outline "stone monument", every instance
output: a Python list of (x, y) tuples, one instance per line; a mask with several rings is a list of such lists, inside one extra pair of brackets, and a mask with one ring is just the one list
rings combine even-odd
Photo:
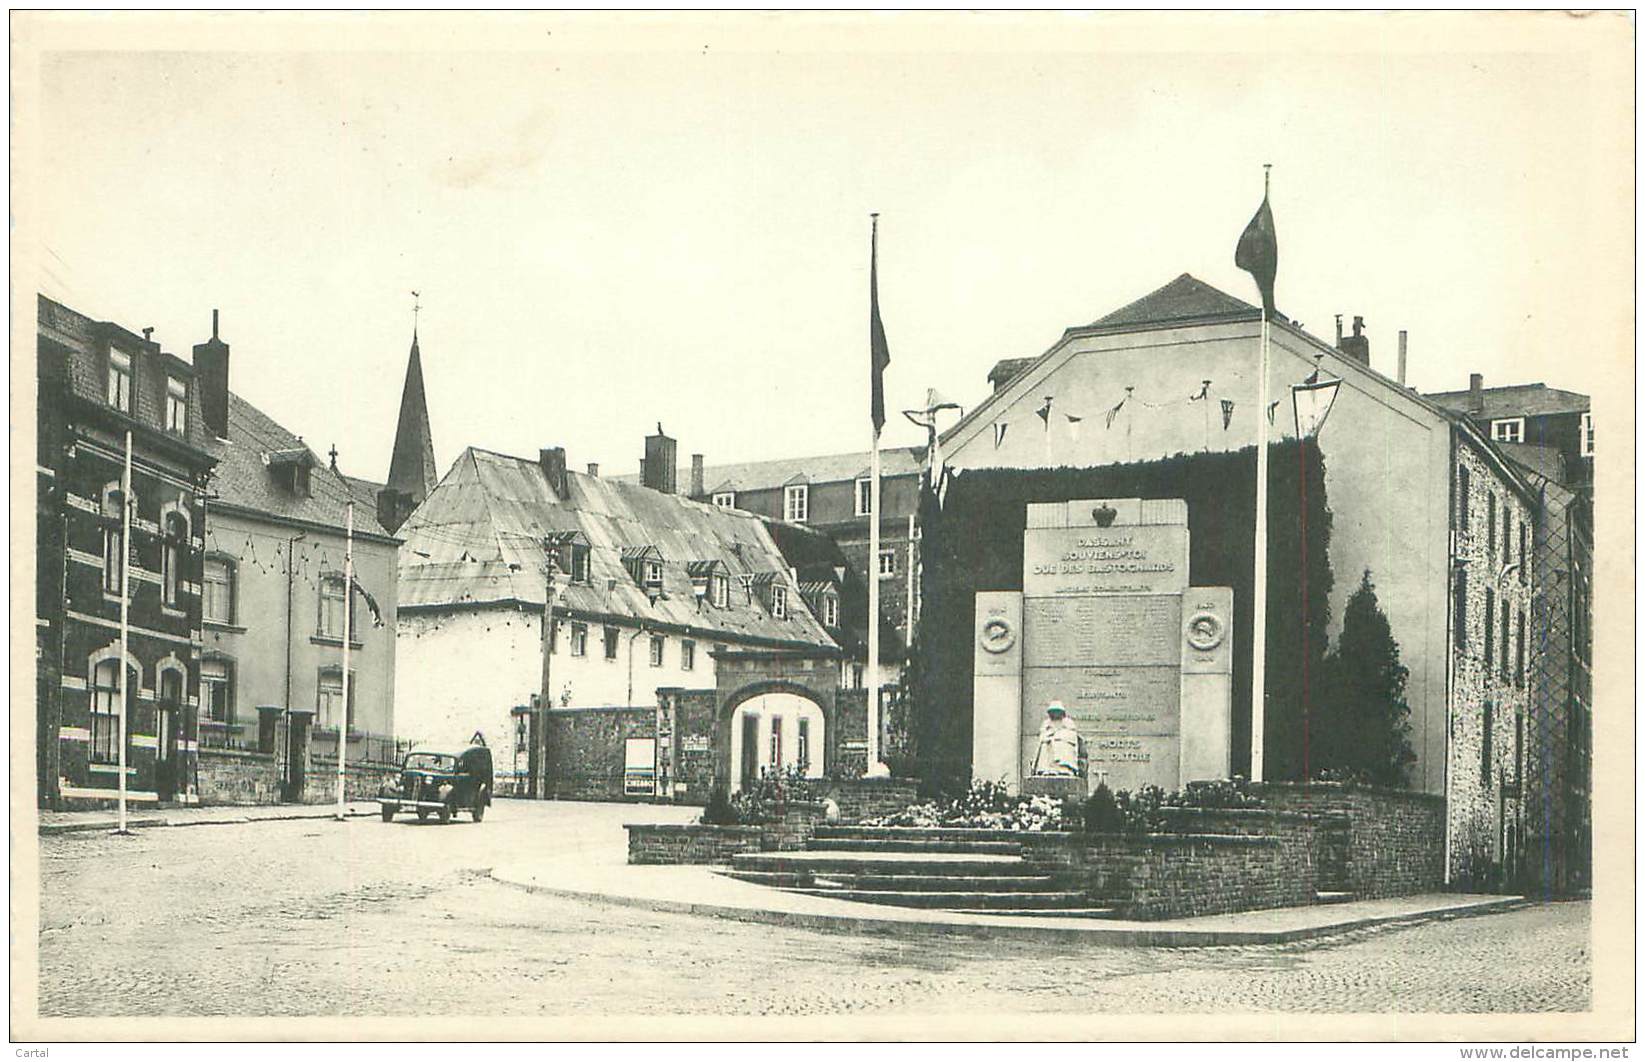
[(1036, 761), (1047, 705), (1060, 701), (1081, 737), (1086, 775), (1079, 787), (1087, 792), (1100, 780), (1116, 791), (1154, 784), (1170, 791), (1192, 780), (1228, 777), (1231, 727), (1231, 589), (1188, 587), (1188, 514), (1183, 500), (1129, 498), (1029, 504), (1025, 529), (1023, 591), (977, 594), (974, 693), (973, 777), (1004, 781), (1015, 790), (1067, 792), (1065, 784), (1036, 779)]

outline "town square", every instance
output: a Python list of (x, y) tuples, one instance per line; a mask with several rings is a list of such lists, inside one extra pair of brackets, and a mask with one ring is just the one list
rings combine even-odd
[[(1507, 13), (904, 14), (278, 13), (34, 15), (19, 22), (18, 243), (32, 258), (14, 307), (14, 417), (34, 518), (14, 505), (14, 597), (34, 615), (14, 630), (14, 1026), (54, 1038), (434, 1040), (448, 1018), (471, 1040), (648, 1038), (648, 1020), (722, 1019), (678, 1039), (762, 1039), (761, 1020), (806, 1019), (805, 1039), (1118, 1039), (1118, 1016), (1206, 1018), (1212, 1040), (1580, 1038), (1623, 1029), (1632, 809), (1617, 801), (1631, 765), (1630, 301), (1617, 172), (1631, 22)], [(1403, 26), (1420, 24), (1453, 51), (1414, 51)]]

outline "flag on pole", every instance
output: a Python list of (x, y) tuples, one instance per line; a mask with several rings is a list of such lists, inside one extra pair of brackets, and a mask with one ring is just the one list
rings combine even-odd
[(1050, 416), (1053, 398), (1046, 395), (1043, 406), (1036, 410), (1036, 414), (1041, 418), (1045, 429), (1048, 433), (1049, 427)]
[(383, 627), (384, 623), (380, 607), (373, 597), (359, 582), (357, 578), (352, 578), (352, 589), (363, 598), (373, 619), (373, 626), (379, 628)]
[(883, 383), (883, 373), (890, 360), (888, 345), (879, 310), (877, 295), (877, 213), (873, 217), (871, 240), (871, 319), (870, 323), (871, 339), (871, 418), (876, 434), (882, 430), (885, 421)]
[(1235, 407), (1235, 403), (1231, 400), (1223, 399), (1221, 402), (1221, 408), (1223, 429), (1227, 431), (1231, 421), (1231, 417)]
[(1274, 290), (1277, 267), (1277, 237), (1268, 198), (1267, 177), (1265, 172), (1265, 195), (1262, 203), (1240, 237), (1236, 248), (1235, 265), (1253, 275), (1261, 294), (1264, 311), (1270, 319), (1275, 315)]

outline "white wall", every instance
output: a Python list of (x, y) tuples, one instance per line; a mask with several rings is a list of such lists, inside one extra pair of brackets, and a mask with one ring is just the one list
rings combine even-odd
[[(732, 792), (741, 789), (742, 742), (745, 719), (752, 716), (758, 720), (758, 766), (762, 769), (793, 766), (798, 763), (800, 719), (808, 720), (809, 754), (806, 770), (806, 777), (823, 777), (824, 718), (820, 708), (815, 702), (792, 693), (769, 693), (752, 698), (739, 706), (732, 719), (731, 742)], [(773, 764), (771, 758), (771, 735), (774, 727), (781, 728), (781, 763)]]

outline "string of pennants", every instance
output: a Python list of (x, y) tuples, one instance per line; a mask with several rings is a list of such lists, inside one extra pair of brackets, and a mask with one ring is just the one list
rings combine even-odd
[[(1104, 408), (1100, 414), (1105, 430), (1112, 430), (1115, 422), (1121, 412), (1136, 407), (1159, 410), (1200, 402), (1210, 402), (1215, 398), (1210, 389), (1213, 381), (1205, 379), (1197, 391), (1183, 399), (1171, 399), (1157, 402), (1144, 399), (1136, 395), (1134, 386), (1125, 386), (1123, 396), (1113, 406)], [(1053, 424), (1060, 421), (1066, 425), (1074, 442), (1078, 441), (1083, 424), (1088, 418), (1085, 412), (1074, 413), (1057, 406), (1055, 396), (1047, 395), (1035, 413), (1041, 421), (1043, 430), (1048, 434)], [(1218, 397), (1223, 431), (1228, 431), (1237, 405), (1232, 399)], [(993, 423), (993, 441), (996, 449), (1002, 446), (1012, 424), (1003, 419)], [(1270, 425), (1274, 424), (1277, 407), (1283, 402), (1283, 398), (1269, 402), (1266, 415)], [(1318, 380), (1317, 370), (1304, 382), (1311, 384)]]

